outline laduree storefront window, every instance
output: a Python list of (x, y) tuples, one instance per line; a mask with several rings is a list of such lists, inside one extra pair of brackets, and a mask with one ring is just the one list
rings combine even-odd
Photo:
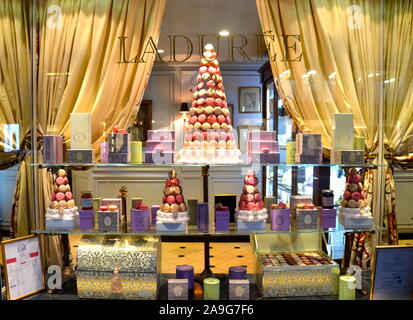
[[(269, 0), (160, 0), (48, 1), (3, 0), (0, 4), (0, 190), (0, 225), (8, 238), (44, 234), (49, 251), (43, 253), (44, 263), (61, 266), (68, 278), (75, 270), (79, 298), (166, 299), (195, 298), (251, 299), (298, 296), (323, 295), (355, 299), (355, 288), (345, 297), (338, 291), (340, 279), (352, 265), (360, 269), (364, 280), (372, 270), (374, 247), (380, 244), (398, 245), (400, 235), (413, 226), (407, 190), (411, 184), (413, 119), (412, 37), (413, 1)], [(299, 267), (304, 278), (314, 269), (326, 280), (323, 284), (310, 280), (302, 286), (289, 268)], [(362, 284), (356, 297), (365, 298), (370, 285)], [(219, 287), (226, 278), (246, 281)], [(288, 278), (292, 285), (286, 287), (276, 273)], [(115, 249), (124, 247), (126, 260)], [(92, 281), (106, 285), (97, 291)], [(136, 289), (140, 280), (144, 289)]]

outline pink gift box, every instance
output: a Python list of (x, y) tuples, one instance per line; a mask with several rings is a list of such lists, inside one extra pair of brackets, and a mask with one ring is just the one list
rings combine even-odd
[(173, 130), (149, 130), (147, 131), (148, 137), (147, 141), (174, 141), (175, 139), (175, 131)]
[(149, 139), (146, 143), (146, 151), (149, 152), (168, 152), (175, 151), (174, 146), (175, 148), (175, 144), (174, 141), (149, 141)]
[(249, 143), (249, 152), (256, 152), (267, 153), (278, 152), (279, 150), (279, 145), (277, 141), (264, 141), (250, 140)]
[(277, 141), (277, 132), (275, 131), (249, 131), (248, 134), (248, 140), (253, 141)]

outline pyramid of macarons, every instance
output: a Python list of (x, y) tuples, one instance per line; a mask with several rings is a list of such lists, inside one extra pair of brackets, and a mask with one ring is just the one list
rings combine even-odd
[(163, 192), (162, 205), (160, 209), (161, 211), (166, 213), (181, 212), (186, 212), (187, 208), (180, 183), (180, 181), (175, 170), (169, 171), (168, 177), (165, 181)]
[(232, 124), (229, 110), (227, 104), (226, 96), (220, 69), (218, 60), (216, 59), (217, 55), (212, 44), (206, 44), (204, 48), (203, 57), (200, 63), (199, 72), (197, 76), (196, 85), (193, 91), (193, 101), (190, 110), (190, 115), (184, 139), (184, 148), (197, 149), (236, 149), (237, 147), (234, 137)]
[(50, 209), (70, 209), (75, 208), (75, 204), (69, 183), (66, 171), (63, 169), (59, 169), (56, 176), (54, 180), (54, 187), (51, 196)]
[(367, 206), (366, 200), (366, 191), (361, 180), (361, 176), (356, 168), (350, 168), (346, 176), (346, 181), (345, 190), (343, 195), (343, 199), (341, 202), (341, 207), (356, 208), (362, 208)]
[(252, 211), (257, 210), (261, 210), (264, 208), (263, 195), (259, 192), (258, 183), (258, 179), (254, 170), (249, 169), (246, 176), (245, 175), (244, 182), (243, 191), (240, 197), (240, 200), (238, 206), (240, 210)]

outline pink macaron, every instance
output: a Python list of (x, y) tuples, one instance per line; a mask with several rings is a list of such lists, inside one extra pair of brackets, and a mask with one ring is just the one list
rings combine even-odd
[(361, 199), (361, 195), (360, 192), (356, 192), (352, 193), (351, 197), (356, 201), (360, 200)]
[(226, 116), (226, 123), (228, 124), (232, 124), (232, 121), (230, 117), (228, 116)]
[(71, 200), (73, 197), (72, 192), (68, 191), (70, 192), (66, 192), (65, 195), (65, 200)]
[(206, 102), (204, 98), (199, 98), (197, 101), (197, 105), (200, 106), (201, 106), (205, 105), (205, 101)]
[(56, 178), (56, 182), (58, 185), (62, 185), (66, 183), (63, 182), (65, 182), (65, 178), (61, 177), (57, 177), (59, 178)]
[(241, 202), (242, 201), (246, 201), (247, 199), (247, 194), (243, 193), (242, 193), (240, 197)]
[(220, 140), (225, 140), (223, 141), (227, 140), (228, 136), (226, 132), (224, 131), (223, 131), (219, 133)]
[(208, 71), (208, 67), (206, 66), (201, 66), (199, 69), (199, 73), (201, 74), (207, 72)]
[(167, 199), (167, 196), (163, 195), (162, 199), (162, 203), (165, 203)]
[(197, 100), (193, 100), (192, 103), (192, 107), (195, 107), (193, 108), (197, 107)]
[(216, 87), (215, 86), (215, 82), (211, 80), (210, 79), (207, 83), (207, 87), (210, 88)]
[(212, 125), (212, 124), (216, 122), (217, 118), (215, 115), (209, 115), (207, 118), (207, 122)]
[(183, 194), (178, 194), (176, 197), (176, 202), (179, 204), (183, 203), (184, 199), (182, 195)]
[(255, 200), (259, 202), (260, 201), (262, 201), (262, 194), (260, 193), (256, 193), (254, 196)]
[(171, 178), (170, 180), (169, 178), (165, 180), (165, 187), (171, 187), (172, 183), (171, 185)]
[(167, 196), (166, 202), (169, 204), (171, 204), (175, 203), (175, 197), (171, 195)]
[(264, 204), (263, 201), (258, 201), (256, 204), (256, 209), (258, 210), (262, 210), (264, 208)]
[(360, 181), (360, 176), (359, 174), (355, 174), (357, 175), (350, 176), (349, 182), (353, 184), (358, 184)]
[(247, 194), (246, 197), (246, 201), (248, 202), (252, 202), (255, 198), (253, 194)]
[(217, 72), (217, 68), (216, 68), (212, 66), (208, 68), (208, 72), (212, 75), (216, 74)]
[(65, 199), (65, 195), (63, 193), (59, 192), (56, 194), (56, 199), (57, 201), (61, 201)]
[(55, 201), (56, 199), (56, 193), (53, 191), (52, 190), (51, 197), (51, 201)]
[(223, 102), (221, 98), (216, 98), (215, 101), (215, 105), (218, 106), (222, 106)]
[(196, 116), (192, 116), (189, 121), (190, 124), (195, 124), (197, 121), (197, 117)]
[(345, 200), (349, 200), (351, 197), (351, 193), (349, 191), (345, 191), (344, 194), (344, 198)]
[(255, 210), (256, 208), (256, 204), (253, 202), (249, 202), (247, 205), (247, 210), (250, 211)]
[(199, 120), (197, 121), (201, 123), (202, 124), (203, 122), (204, 124), (207, 118), (205, 114), (200, 114), (197, 119)]
[(251, 177), (251, 176), (255, 176), (255, 171), (253, 169), (249, 169), (247, 172), (247, 175)]
[(217, 119), (219, 124), (221, 124), (225, 123), (225, 116), (221, 115), (219, 115)]
[(203, 88), (204, 84), (205, 83), (202, 82), (198, 83), (197, 88), (199, 90), (201, 90)]
[(258, 179), (256, 177), (252, 176), (248, 177), (248, 184), (254, 186), (258, 184)]
[(240, 210), (246, 210), (247, 208), (247, 202), (245, 201), (240, 201), (238, 206)]

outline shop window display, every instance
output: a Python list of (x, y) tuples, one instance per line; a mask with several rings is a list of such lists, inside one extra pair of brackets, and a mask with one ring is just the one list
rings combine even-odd
[[(27, 34), (21, 37), (21, 46), (13, 45), (9, 38), (0, 38), (0, 51), (9, 58), (1, 64), (0, 93), (4, 93), (1, 106), (1, 169), (18, 164), (18, 179), (10, 225), (10, 236), (44, 235), (47, 243), (62, 257), (65, 280), (75, 275), (78, 298), (107, 299), (195, 299), (214, 300), (328, 296), (334, 299), (368, 299), (368, 287), (357, 280), (357, 294), (348, 268), (354, 266), (369, 272), (373, 248), (385, 240), (394, 246), (398, 243), (393, 176), (395, 166), (411, 167), (410, 127), (389, 111), (396, 104), (388, 97), (391, 83), (407, 77), (405, 72), (391, 77), (396, 58), (384, 50), (386, 40), (396, 27), (389, 20), (390, 12), (401, 14), (413, 8), (398, 2), (393, 6), (386, 4), (383, 13), (372, 0), (366, 0), (353, 8), (353, 23), (348, 22), (348, 8), (337, 1), (316, 2), (310, 11), (310, 1), (267, 0), (237, 2), (238, 11), (231, 12), (236, 0), (214, 1), (208, 5), (213, 15), (197, 18), (196, 10), (209, 12), (201, 1), (125, 0), (114, 6), (113, 1), (87, 6), (70, 6), (78, 0), (71, 0), (60, 6), (42, 0), (8, 13), (14, 19), (25, 21)], [(211, 260), (217, 238), (229, 243), (245, 240), (253, 258), (242, 266), (232, 259), (221, 273)], [(173, 262), (177, 273), (163, 272), (163, 242), (181, 242)], [(178, 250), (195, 242), (202, 241), (204, 250), (196, 259)], [(24, 52), (20, 68), (8, 68), (13, 62), (10, 54), (4, 54), (6, 49)], [(400, 93), (407, 102), (413, 93), (406, 86)], [(406, 101), (401, 106), (411, 121), (413, 113)], [(75, 256), (73, 248), (75, 235), (82, 237)], [(394, 122), (404, 127), (398, 133), (389, 128)], [(29, 12), (36, 20), (32, 25), (23, 12)], [(3, 29), (16, 28), (1, 19)], [(364, 40), (371, 36), (375, 40), (367, 45)], [(19, 81), (10, 76), (23, 73)], [(247, 24), (243, 18), (253, 11)], [(61, 235), (59, 244), (52, 235)]]

